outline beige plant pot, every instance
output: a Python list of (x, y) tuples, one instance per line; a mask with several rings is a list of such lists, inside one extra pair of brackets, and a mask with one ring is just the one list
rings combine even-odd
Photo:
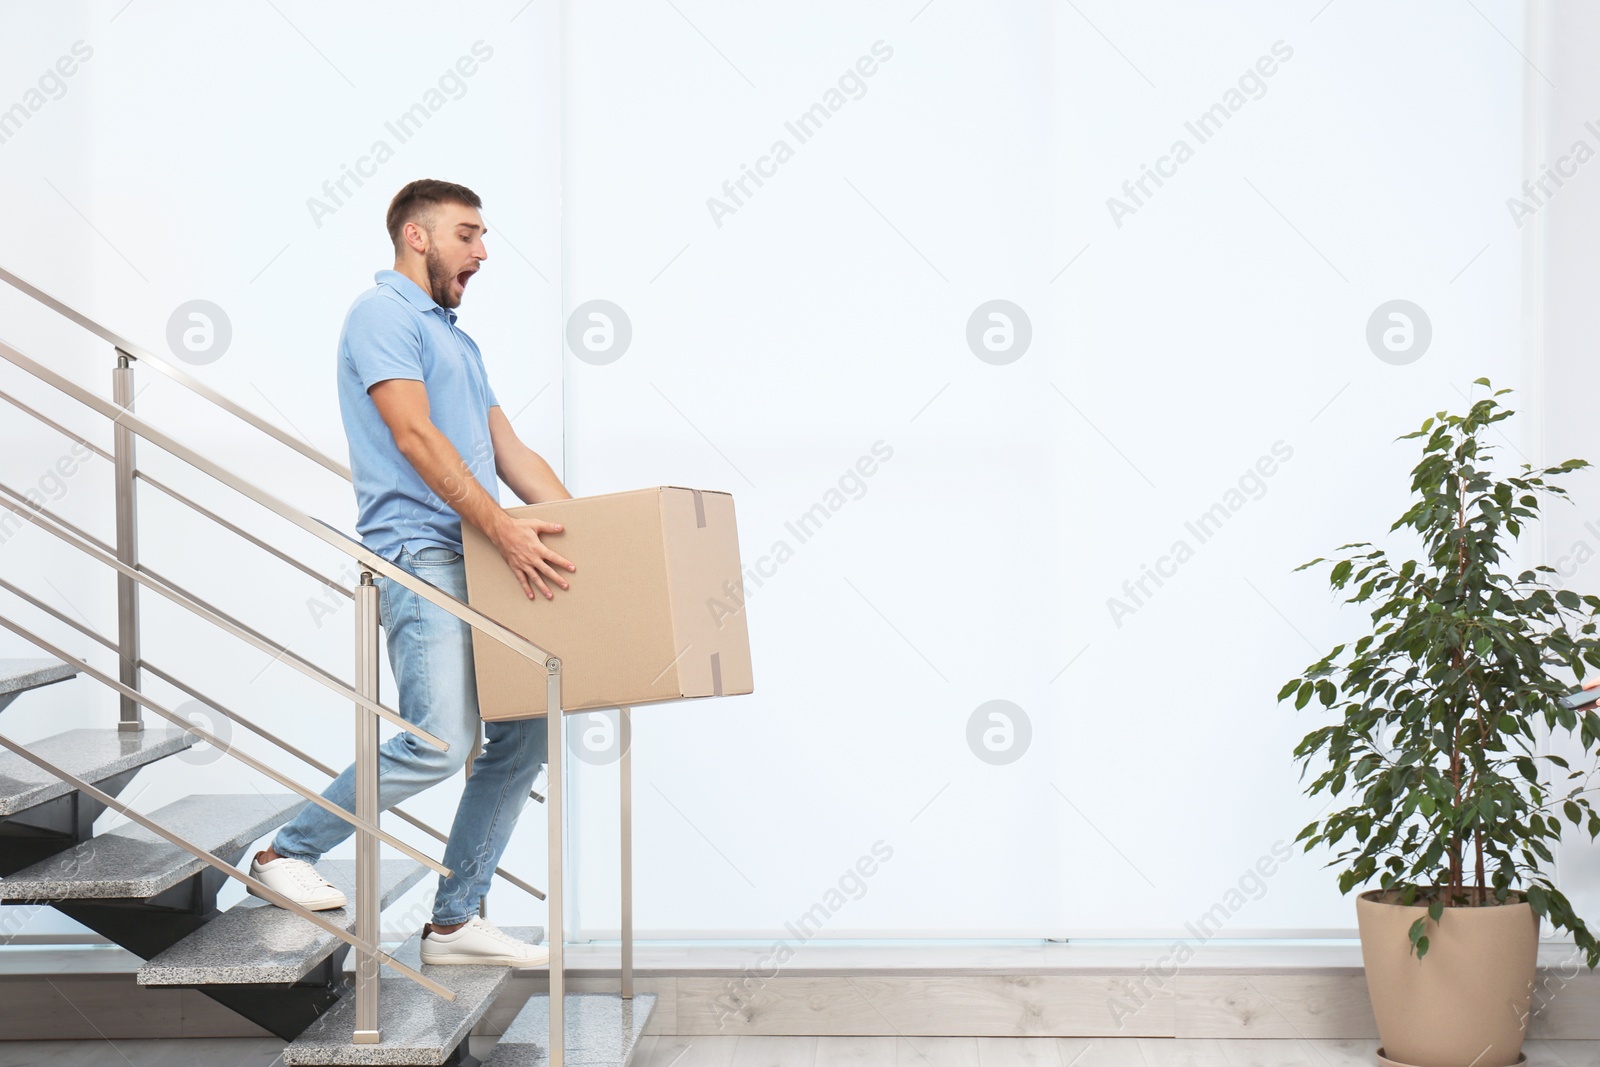
[(1403, 906), (1380, 899), (1398, 895), (1372, 889), (1357, 896), (1357, 915), (1365, 973), (1381, 1041), (1380, 1062), (1405, 1067), (1506, 1067), (1525, 1062), (1520, 1050), (1526, 1034), (1537, 960), (1539, 918), (1525, 901), (1479, 907), (1446, 907), (1439, 922), (1428, 924), (1429, 950), (1419, 961), (1407, 935), (1411, 923), (1427, 914), (1426, 905)]

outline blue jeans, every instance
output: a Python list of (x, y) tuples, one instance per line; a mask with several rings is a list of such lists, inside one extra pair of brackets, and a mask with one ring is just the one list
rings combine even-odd
[[(398, 732), (379, 746), (378, 781), (380, 810), (385, 810), (461, 770), (482, 727), (487, 739), (465, 786), (441, 861), (454, 873), (441, 877), (433, 906), (433, 923), (443, 925), (463, 922), (476, 914), (547, 753), (546, 722), (541, 718), (482, 723), (479, 714), (469, 626), (394, 581), (380, 576), (375, 579), (379, 594), (379, 614), (398, 691), (398, 711), (403, 718), (449, 743), (446, 753), (407, 733)], [(316, 805), (309, 805), (277, 833), (271, 848), (279, 855), (313, 862), (354, 832), (352, 825)], [(409, 573), (465, 601), (465, 566), (460, 554), (444, 547), (425, 547), (412, 554), (403, 550), (395, 562)], [(351, 812), (355, 807), (354, 764), (332, 781), (322, 796)]]

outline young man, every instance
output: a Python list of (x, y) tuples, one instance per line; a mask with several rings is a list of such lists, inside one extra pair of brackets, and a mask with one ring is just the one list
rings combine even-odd
[[(547, 462), (520, 441), (490, 388), (478, 346), (454, 323), (466, 285), (487, 257), (480, 197), (461, 185), (424, 178), (401, 188), (387, 211), (387, 228), (395, 249), (394, 269), (376, 272), (376, 287), (359, 295), (347, 314), (338, 349), (337, 381), (359, 511), (357, 527), (364, 544), (410, 573), (464, 600), (467, 595), (460, 522), (472, 522), (496, 544), (530, 598), (569, 584), (554, 568), (576, 566), (542, 543), (539, 534), (559, 532), (559, 523), (513, 519), (498, 503), (497, 475), (528, 503), (571, 498)], [(379, 807), (384, 810), (461, 770), (482, 726), (488, 738), (467, 780), (442, 859), (453, 875), (441, 878), (420, 950), (423, 964), (548, 964), (548, 949), (518, 941), (478, 917), (479, 906), (547, 752), (543, 719), (480, 723), (469, 626), (390, 579), (378, 577), (380, 623), (385, 632), (402, 716), (449, 743), (448, 753), (399, 732), (379, 748)], [(251, 875), (310, 910), (343, 907), (348, 900), (312, 866), (321, 855), (354, 832), (350, 824), (311, 804), (285, 826), (251, 864)], [(354, 811), (354, 766), (344, 771), (322, 795)]]

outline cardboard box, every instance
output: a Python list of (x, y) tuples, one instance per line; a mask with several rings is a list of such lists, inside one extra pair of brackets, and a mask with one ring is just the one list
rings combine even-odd
[[(510, 515), (563, 523), (562, 532), (541, 535), (541, 541), (576, 565), (575, 572), (556, 568), (570, 583), (565, 591), (544, 578), (555, 596), (528, 598), (496, 547), (472, 523), (462, 523), (469, 604), (559, 657), (562, 662), (562, 707), (566, 711), (637, 705), (694, 697), (748, 694), (754, 690), (732, 495), (723, 492), (665, 486), (507, 508)], [(474, 629), (473, 648), (481, 717), (487, 721), (542, 717), (546, 712), (546, 670)]]

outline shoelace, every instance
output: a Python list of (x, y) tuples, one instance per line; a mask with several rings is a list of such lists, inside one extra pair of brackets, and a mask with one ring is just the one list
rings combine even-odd
[(312, 865), (303, 861), (299, 861), (290, 868), (294, 877), (302, 889), (311, 890), (319, 890), (330, 885), (315, 869)]
[(488, 935), (519, 949), (526, 949), (526, 945), (480, 917), (475, 917), (469, 922)]

